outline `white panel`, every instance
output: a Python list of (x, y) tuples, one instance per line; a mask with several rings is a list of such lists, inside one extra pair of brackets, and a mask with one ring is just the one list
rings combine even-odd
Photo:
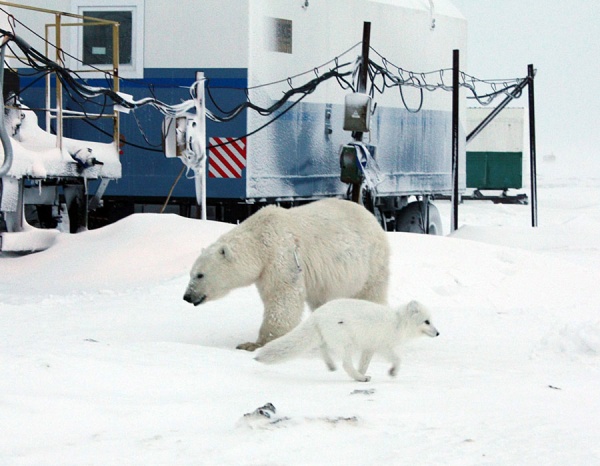
[[(502, 110), (491, 123), (480, 132), (467, 146), (467, 151), (480, 152), (488, 151), (497, 152), (522, 152), (524, 144), (524, 109), (508, 107)], [(469, 108), (467, 111), (467, 133), (469, 133), (490, 114), (493, 108)]]
[(146, 43), (145, 60), (147, 68), (244, 68), (248, 66), (248, 0), (179, 0), (175, 2), (148, 0), (146, 4)]
[[(313, 78), (312, 69), (327, 62), (362, 40), (364, 21), (371, 21), (371, 46), (393, 64), (413, 72), (426, 72), (452, 67), (452, 49), (466, 50), (466, 22), (455, 8), (446, 8), (441, 11), (453, 11), (457, 16), (449, 16), (436, 12), (436, 27), (431, 30), (431, 14), (428, 0), (399, 0), (384, 3), (367, 0), (309, 0), (309, 7), (301, 7), (305, 3), (276, 0), (250, 0), (250, 86), (261, 85), (309, 70), (309, 74), (293, 79), (292, 85), (301, 84)], [(292, 20), (293, 29), (293, 54), (274, 52), (265, 42), (265, 37), (269, 37), (269, 27), (273, 18)], [(343, 101), (344, 91), (334, 79), (307, 98), (305, 102)], [(447, 108), (450, 93), (437, 91), (428, 95), (427, 108)], [(255, 93), (254, 97), (262, 96), (278, 99), (284, 91), (289, 89), (289, 84), (285, 82), (278, 87), (270, 87)], [(403, 106), (398, 93), (394, 91), (375, 98), (377, 103), (395, 106)], [(409, 105), (417, 106), (420, 98), (418, 92), (407, 88), (405, 95)], [(340, 63), (356, 60), (362, 50), (358, 47), (350, 53), (340, 58)], [(451, 72), (444, 76), (451, 85)], [(435, 0), (435, 6), (449, 3)], [(466, 56), (462, 56), (461, 62), (466, 64)], [(320, 70), (326, 72), (333, 64)], [(396, 5), (409, 5), (408, 9)], [(422, 5), (416, 10), (414, 5)]]

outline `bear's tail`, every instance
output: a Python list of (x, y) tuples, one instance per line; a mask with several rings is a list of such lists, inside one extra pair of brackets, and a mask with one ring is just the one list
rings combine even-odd
[(272, 341), (265, 345), (259, 352), (255, 359), (260, 362), (268, 364), (280, 363), (295, 358), (308, 351), (319, 346), (322, 342), (322, 338), (314, 320), (311, 315), (304, 323), (302, 323), (287, 334)]

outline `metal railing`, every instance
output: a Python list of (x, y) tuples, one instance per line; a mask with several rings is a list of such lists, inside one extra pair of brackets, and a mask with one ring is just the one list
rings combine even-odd
[[(81, 63), (82, 67), (77, 67), (77, 75), (84, 73), (96, 73), (100, 72), (112, 76), (112, 85), (115, 92), (119, 92), (119, 23), (115, 21), (24, 5), (8, 2), (0, 1), (0, 7), (4, 6), (10, 8), (8, 16), (17, 19), (14, 9), (28, 10), (45, 15), (53, 16), (53, 21), (45, 24), (45, 33), (43, 38), (45, 45), (45, 55), (49, 58), (53, 57), (54, 61), (61, 67), (65, 67), (65, 56), (69, 56), (74, 60)], [(66, 52), (63, 48), (63, 36), (66, 28), (77, 27), (92, 27), (95, 26), (112, 26), (112, 65), (110, 71), (86, 65), (77, 57)], [(45, 109), (46, 132), (50, 132), (52, 120), (56, 120), (56, 126), (57, 146), (62, 149), (63, 131), (63, 121), (70, 118), (81, 119), (91, 116), (98, 118), (111, 118), (113, 122), (113, 141), (118, 151), (119, 139), (119, 112), (113, 109), (112, 113), (93, 114), (89, 113), (70, 112), (64, 108), (64, 91), (62, 83), (53, 73), (46, 74)], [(6, 58), (18, 59), (20, 57), (7, 55)]]

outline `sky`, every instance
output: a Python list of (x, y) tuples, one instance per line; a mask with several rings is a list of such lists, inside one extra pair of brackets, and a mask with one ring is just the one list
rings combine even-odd
[[(532, 63), (537, 70), (535, 82), (536, 127), (537, 151), (539, 157), (552, 154), (572, 171), (593, 169), (600, 174), (600, 144), (599, 117), (600, 97), (596, 88), (600, 70), (600, 42), (597, 36), (597, 30), (600, 25), (600, 1), (572, 0), (568, 2), (553, 0), (452, 0), (468, 21), (468, 54), (466, 66), (469, 73), (479, 78), (503, 78), (524, 77), (527, 72), (527, 65)], [(527, 106), (525, 95), (517, 102), (517, 106)]]

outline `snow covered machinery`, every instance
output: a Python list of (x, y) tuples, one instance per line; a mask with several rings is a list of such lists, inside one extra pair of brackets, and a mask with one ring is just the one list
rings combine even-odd
[[(31, 252), (45, 249), (51, 245), (60, 231), (75, 233), (87, 228), (88, 210), (97, 206), (109, 181), (119, 179), (121, 175), (118, 141), (118, 113), (110, 113), (114, 131), (113, 142), (103, 143), (65, 137), (63, 130), (63, 119), (68, 118), (99, 118), (107, 116), (70, 112), (63, 108), (63, 88), (61, 79), (57, 78), (54, 86), (49, 85), (53, 69), (60, 69), (62, 51), (56, 47), (56, 63), (42, 55), (24, 40), (12, 32), (10, 22), (1, 28), (0, 81), (3, 91), (3, 97), (0, 103), (0, 138), (2, 150), (2, 164), (0, 168), (0, 252)], [(34, 68), (43, 63), (47, 65), (46, 74), (46, 127), (54, 131), (40, 129), (37, 113), (20, 100), (21, 86), (19, 76), (10, 65), (5, 67), (11, 60), (30, 63)], [(98, 180), (99, 184), (95, 194), (88, 200), (88, 181)], [(8, 56), (7, 48), (13, 52), (19, 50), (25, 54)], [(51, 11), (31, 8), (32, 11), (47, 13)], [(60, 45), (60, 35), (57, 31), (55, 38)], [(117, 24), (109, 21), (105, 24)]]

